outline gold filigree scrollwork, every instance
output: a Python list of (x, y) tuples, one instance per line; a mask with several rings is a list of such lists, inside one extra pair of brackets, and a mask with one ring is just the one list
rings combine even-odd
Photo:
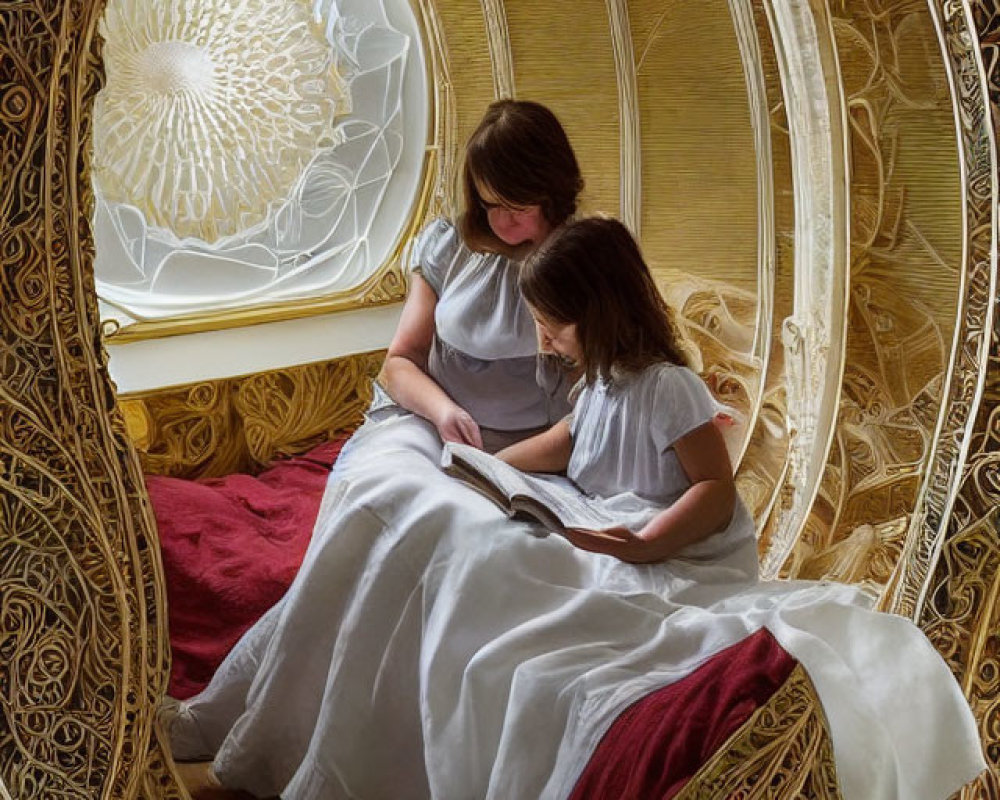
[[(726, 429), (729, 448), (736, 465), (749, 433), (747, 423), (752, 418), (754, 402), (759, 392), (761, 378), (759, 361), (753, 353), (756, 302), (752, 294), (728, 285), (688, 276), (662, 282), (659, 287), (675, 312), (678, 329), (691, 350), (692, 366), (699, 371), (717, 399), (732, 409), (735, 418), (733, 431)], [(758, 506), (758, 499), (752, 491), (748, 499), (752, 507)], [(741, 488), (752, 486), (739, 477)]]
[(678, 800), (700, 800), (704, 798), (742, 798), (746, 800), (778, 800), (782, 798), (813, 798), (817, 800), (839, 800), (840, 796), (832, 747), (824, 712), (812, 683), (803, 667), (799, 664), (775, 694), (742, 725), (684, 787), (677, 796)]
[(790, 578), (828, 578), (850, 582), (869, 581), (878, 592), (888, 584), (900, 558), (922, 472), (928, 456), (940, 398), (945, 349), (942, 334), (929, 309), (865, 275), (863, 267), (852, 284), (848, 357), (841, 389), (841, 402), (834, 442), (817, 499), (783, 573)]
[(218, 476), (238, 472), (255, 472), (278, 455), (300, 452), (339, 431), (357, 427), (371, 398), (370, 385), (381, 364), (383, 353), (377, 352), (236, 378), (224, 379), (125, 397), (120, 401), (146, 473), (189, 478)]
[(93, 101), (103, 79), (96, 28), (103, 2), (33, 0), (0, 8), (0, 171), (0, 387), (0, 681), (3, 724), (0, 728), (0, 780), (18, 800), (59, 797), (135, 797), (141, 772), (171, 782), (152, 732), (152, 712), (166, 686), (168, 652), (161, 614), (163, 580), (139, 464), (130, 445), (98, 346), (98, 319), (92, 274), (93, 244), (86, 220), (93, 203), (89, 167)]
[(950, 96), (940, 80), (933, 77), (933, 66), (913, 57), (914, 43), (935, 36), (932, 21), (922, 3), (886, 2), (865, 6), (841, 1), (835, 4), (833, 22), (842, 68), (851, 141), (851, 292), (846, 362), (834, 441), (816, 502), (783, 572), (785, 576), (871, 582), (877, 590), (885, 589), (900, 558), (923, 475), (930, 457), (945, 381), (946, 343), (938, 314), (912, 295), (897, 269), (900, 265), (922, 266), (943, 286), (958, 285), (958, 266), (934, 248), (932, 232), (941, 228), (940, 217), (920, 216), (912, 198), (936, 190), (932, 181), (925, 185), (906, 170), (901, 154), (911, 133), (899, 122), (915, 112), (937, 116), (950, 127)]
[(996, 131), (1000, 116), (1000, 6), (993, 0), (972, 3), (975, 32), (969, 31), (965, 11), (957, 4), (937, 2), (946, 48), (954, 64), (962, 130), (962, 154), (967, 170), (968, 281), (956, 349), (953, 385), (949, 400), (955, 417), (942, 427), (937, 472), (930, 475), (912, 532), (912, 552), (900, 577), (901, 590), (893, 596), (894, 608), (914, 615), (961, 682), (978, 721), (990, 771), (960, 793), (961, 800), (1000, 797), (1000, 549), (1000, 313), (996, 252), (998, 237), (996, 213), (997, 193)]
[(940, 18), (944, 48), (952, 63), (952, 90), (959, 105), (959, 157), (965, 177), (966, 257), (961, 269), (964, 274), (964, 294), (960, 299), (953, 350), (933, 452), (926, 469), (903, 556), (904, 565), (889, 607), (898, 613), (917, 618), (928, 595), (928, 583), (947, 529), (955, 493), (961, 480), (970, 428), (981, 400), (980, 392), (986, 373), (982, 370), (991, 346), (990, 329), (997, 285), (992, 253), (996, 244), (993, 212), (996, 202), (995, 171), (995, 141), (982, 80), (977, 34), (969, 29), (962, 4), (936, 1), (933, 12)]

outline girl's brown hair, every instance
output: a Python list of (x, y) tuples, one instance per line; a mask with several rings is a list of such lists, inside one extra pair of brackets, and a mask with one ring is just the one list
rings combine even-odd
[(463, 174), (464, 209), (457, 225), (464, 241), (473, 249), (514, 255), (513, 249), (500, 240), (490, 228), (486, 211), (476, 187), (476, 180), (506, 203), (518, 207), (538, 205), (550, 226), (558, 227), (575, 213), (578, 195), (582, 191), (584, 183), (574, 151), (559, 120), (547, 107), (532, 101), (506, 99), (492, 103), (466, 144)]
[(588, 383), (599, 375), (610, 376), (612, 367), (627, 371), (637, 371), (658, 362), (665, 361), (686, 366), (688, 361), (680, 345), (671, 312), (659, 292), (634, 238), (623, 224), (611, 218), (588, 218), (568, 223), (552, 233), (522, 266), (520, 277), (521, 290), (528, 303), (542, 315), (555, 323), (576, 325)]

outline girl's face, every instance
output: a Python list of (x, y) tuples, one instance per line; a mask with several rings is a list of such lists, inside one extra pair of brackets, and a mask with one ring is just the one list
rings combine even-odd
[(552, 321), (535, 309), (529, 308), (535, 321), (539, 344), (539, 350), (544, 353), (555, 354), (568, 366), (575, 367), (582, 363), (582, 347), (577, 334), (577, 327), (575, 323), (564, 324)]
[(489, 188), (476, 181), (476, 189), (481, 203), (486, 212), (489, 225), (494, 234), (506, 244), (512, 247), (529, 244), (537, 246), (552, 230), (539, 205), (531, 205), (522, 207), (510, 205), (497, 196)]

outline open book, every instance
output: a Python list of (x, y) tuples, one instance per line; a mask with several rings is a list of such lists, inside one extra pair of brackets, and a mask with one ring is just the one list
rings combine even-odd
[(572, 486), (567, 486), (524, 473), (491, 455), (468, 445), (448, 442), (444, 446), (440, 465), (448, 473), (475, 488), (494, 502), (511, 516), (527, 516), (539, 520), (548, 530), (561, 531), (567, 528), (599, 530), (621, 527), (624, 521), (618, 516), (603, 509), (599, 502), (588, 497)]

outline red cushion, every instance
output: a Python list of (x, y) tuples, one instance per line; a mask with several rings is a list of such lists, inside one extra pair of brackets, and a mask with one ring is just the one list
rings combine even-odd
[(146, 482), (158, 528), (167, 588), (169, 630), (173, 659), (169, 695), (182, 699), (200, 692), (239, 637), (283, 595), (296, 574), (308, 544), (330, 470), (347, 436), (320, 445), (305, 455), (281, 460), (259, 475), (234, 474), (222, 478), (193, 480), (148, 475)]
[(672, 798), (715, 752), (787, 679), (797, 663), (778, 643), (767, 629), (761, 630), (712, 657), (686, 678), (648, 695), (625, 710), (611, 726), (596, 748), (572, 793), (571, 800), (653, 800)]

